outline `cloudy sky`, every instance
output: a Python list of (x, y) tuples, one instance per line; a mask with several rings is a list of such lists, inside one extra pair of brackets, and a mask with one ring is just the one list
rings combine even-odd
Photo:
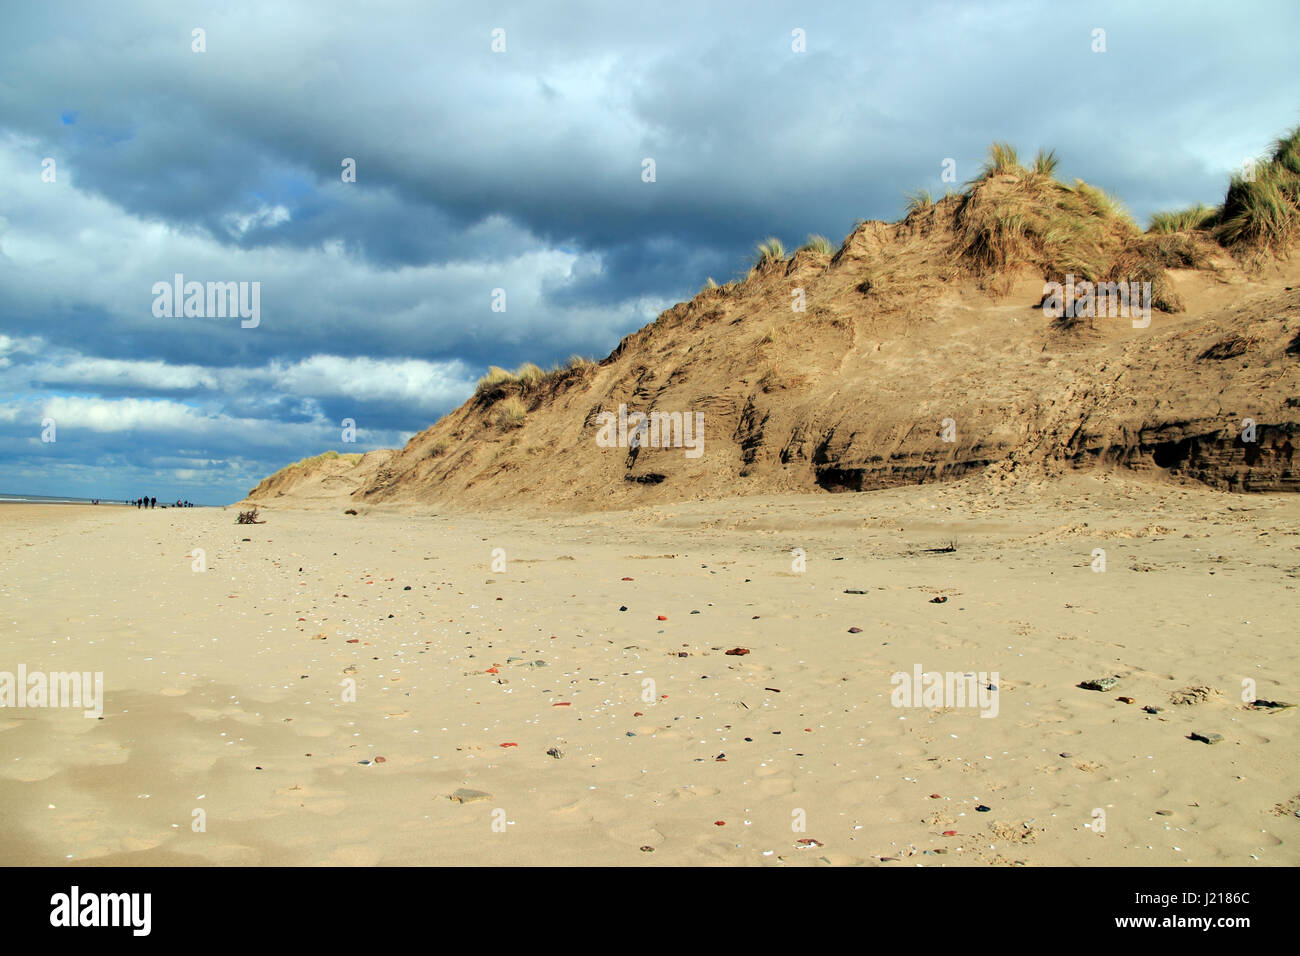
[[(954, 158), (960, 181), (973, 177), (991, 139), (1058, 150), (1062, 177), (1082, 177), (1119, 195), (1141, 221), (1158, 209), (1220, 200), (1230, 172), (1300, 121), (1300, 3), (946, 3), (580, 2), (114, 2), (6, 4), (0, 34), (0, 492), (233, 502), (270, 471), (310, 454), (397, 446), (464, 400), (488, 365), (553, 364), (575, 353), (598, 357), (712, 276), (723, 282), (744, 270), (755, 242), (772, 233), (794, 247), (813, 231), (839, 242), (858, 218), (899, 218), (907, 189), (943, 190), (942, 161)], [(259, 282), (259, 320), (164, 313), (154, 288), (178, 275), (196, 282)], [(356, 421), (356, 444), (343, 442), (343, 419)], [(505, 289), (505, 311), (493, 311), (494, 289)]]

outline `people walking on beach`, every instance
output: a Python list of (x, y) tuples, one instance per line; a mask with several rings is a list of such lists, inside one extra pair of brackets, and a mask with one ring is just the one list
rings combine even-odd
[(150, 498), (150, 508), (156, 508), (157, 501), (156, 497)]

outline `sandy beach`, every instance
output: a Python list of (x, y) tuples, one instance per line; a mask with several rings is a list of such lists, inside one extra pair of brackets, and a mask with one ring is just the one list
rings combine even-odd
[[(1293, 866), (1300, 862), (1300, 745), (1296, 709), (1248, 704), (1247, 680), (1261, 701), (1300, 702), (1300, 667), (1294, 649), (1300, 554), (1300, 503), (1294, 495), (1237, 495), (1101, 472), (997, 489), (980, 478), (852, 495), (769, 496), (598, 513), (439, 513), (424, 505), (262, 507), (263, 524), (236, 525), (236, 508), (153, 511), (14, 505), (0, 509), (9, 545), (0, 556), (1, 670), (103, 672), (102, 720), (68, 707), (0, 710), (0, 863), (167, 865), (1154, 865)], [(891, 674), (975, 672), (994, 706), (895, 706)], [(1076, 686), (1105, 676), (1119, 681), (1102, 692)]]

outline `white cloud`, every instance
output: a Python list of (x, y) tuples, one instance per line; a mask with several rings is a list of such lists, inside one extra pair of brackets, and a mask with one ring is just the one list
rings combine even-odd
[(224, 218), (224, 222), (228, 231), (235, 237), (241, 237), (253, 227), (264, 228), (271, 228), (291, 220), (290, 211), (284, 205), (278, 205), (271, 207), (264, 204), (255, 213), (231, 213)]

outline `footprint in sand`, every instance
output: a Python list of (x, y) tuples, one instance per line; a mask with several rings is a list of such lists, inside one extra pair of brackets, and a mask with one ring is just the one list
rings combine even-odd
[(669, 796), (675, 799), (685, 799), (690, 800), (701, 797), (714, 796), (720, 793), (719, 789), (707, 786), (698, 786), (693, 785), (679, 787), (670, 792)]
[(618, 842), (630, 847), (639, 849), (644, 846), (659, 848), (665, 841), (665, 835), (657, 829), (640, 824), (631, 824), (611, 828), (608, 832), (608, 836)]
[(782, 862), (810, 862), (814, 865), (827, 866), (859, 866), (864, 865), (866, 861), (862, 858), (839, 852), (820, 852), (814, 856), (812, 851), (798, 851), (789, 856), (782, 855)]
[(344, 791), (323, 791), (319, 793), (310, 788), (298, 784), (275, 790), (274, 806), (283, 809), (302, 809), (325, 815), (334, 815), (345, 811), (350, 804)]
[(377, 848), (367, 845), (355, 845), (336, 848), (326, 859), (321, 862), (321, 866), (336, 866), (369, 867), (377, 865), (381, 858), (381, 853)]
[(767, 796), (781, 796), (793, 793), (795, 788), (791, 778), (782, 776), (761, 780), (758, 784), (759, 791)]
[(29, 757), (19, 761), (11, 763), (0, 770), (0, 777), (25, 783), (31, 783), (47, 779), (59, 773), (63, 769), (54, 759), (43, 759), (39, 757)]

